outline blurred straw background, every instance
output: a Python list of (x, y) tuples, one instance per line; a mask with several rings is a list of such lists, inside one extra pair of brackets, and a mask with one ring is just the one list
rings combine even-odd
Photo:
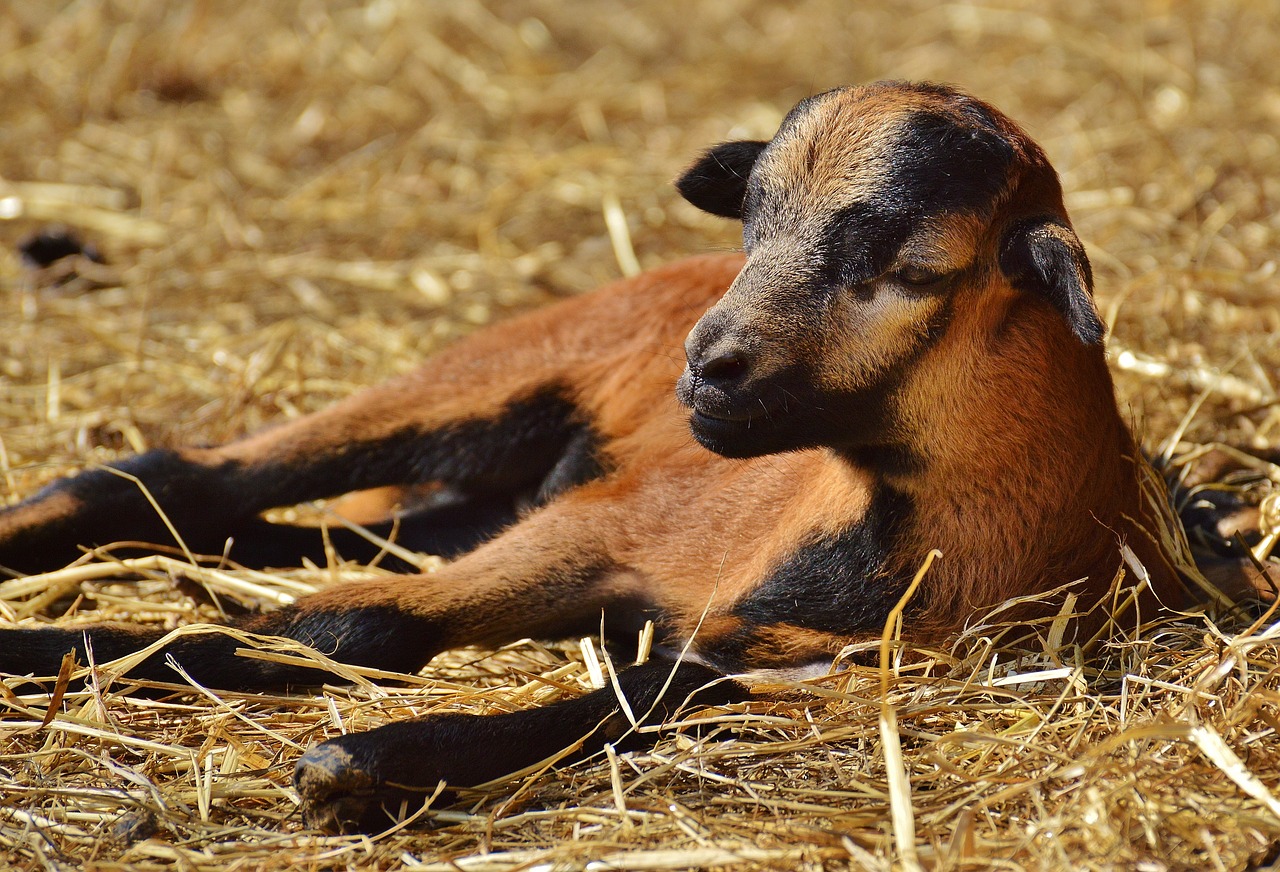
[[(1258, 448), (1280, 444), (1280, 244), (1280, 7), (1274, 1), (1152, 0), (1137, 3), (711, 2), (496, 0), (257, 3), (8, 0), (0, 21), (0, 494), (11, 503), (62, 473), (156, 445), (225, 440), (269, 422), (318, 408), (413, 364), (478, 325), (683, 255), (737, 246), (737, 228), (680, 203), (669, 182), (702, 147), (730, 137), (767, 138), (796, 99), (839, 84), (884, 77), (955, 82), (1023, 121), (1054, 159), (1094, 265), (1122, 399), (1151, 446), (1180, 430), (1186, 445), (1223, 441)], [(643, 753), (550, 773), (460, 802), (421, 826), (372, 839), (319, 837), (300, 828), (287, 778), (303, 747), (324, 736), (430, 710), (494, 711), (532, 704), (591, 684), (577, 646), (524, 644), (502, 652), (459, 651), (402, 684), (368, 681), (311, 698), (188, 693), (147, 699), (118, 684), (70, 695), (46, 719), (49, 697), (12, 682), (0, 701), (0, 851), (13, 868), (246, 869), (415, 867), (476, 870), (627, 868), (1241, 869), (1273, 860), (1280, 835), (1279, 655), (1270, 625), (1219, 625), (1198, 617), (1152, 627), (1099, 668), (1056, 650), (1021, 659), (977, 634), (893, 683), (915, 843), (902, 849), (901, 814), (876, 724), (880, 688), (874, 671), (759, 701)], [(256, 607), (368, 569), (345, 565), (221, 578), (153, 560), (107, 581), (88, 573), (0, 585), (0, 608), (8, 619), (64, 614), (177, 623), (218, 617), (216, 609), (175, 577)], [(102, 254), (33, 270), (17, 252), (24, 236), (53, 224), (70, 228)]]

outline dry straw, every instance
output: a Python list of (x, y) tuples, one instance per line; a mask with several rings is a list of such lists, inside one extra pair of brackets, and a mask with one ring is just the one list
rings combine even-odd
[[(313, 2), (286, 4), (11, 0), (0, 23), (0, 494), (12, 502), (59, 475), (151, 446), (220, 440), (321, 406), (398, 371), (484, 322), (686, 254), (736, 246), (735, 229), (678, 203), (668, 182), (700, 147), (730, 137), (766, 137), (796, 98), (841, 83), (889, 76), (960, 83), (1022, 119), (1055, 159), (1095, 267), (1121, 395), (1152, 446), (1170, 436), (1169, 468), (1192, 472), (1202, 446), (1217, 441), (1256, 449), (1280, 442), (1277, 254), (1280, 250), (1280, 74), (1269, 5), (1207, 0), (1136, 4), (953, 3), (735, 2)], [(688, 714), (653, 750), (528, 772), (376, 837), (324, 838), (302, 830), (288, 776), (301, 749), (325, 737), (431, 711), (503, 712), (582, 692), (611, 675), (607, 661), (593, 679), (576, 642), (450, 652), (417, 677), (335, 666), (347, 683), (307, 695), (236, 694), (193, 685), (177, 670), (168, 686), (133, 683), (119, 664), (94, 663), (88, 684), (4, 682), (0, 689), (0, 855), (10, 868), (202, 870), (419, 867), (442, 870), (617, 869), (1239, 869), (1273, 860), (1280, 835), (1280, 662), (1273, 614), (1159, 615), (1087, 655), (1062, 640), (1076, 600), (1066, 587), (1061, 616), (1025, 631), (989, 618), (943, 652), (891, 649), (883, 668), (865, 668), (874, 640), (817, 681), (764, 687), (749, 704)], [(341, 562), (274, 574), (194, 565), (181, 552), (124, 562), (103, 550), (62, 571), (0, 584), (3, 621), (139, 620), (185, 634), (240, 608), (274, 607), (326, 584), (384, 572)], [(33, 272), (15, 253), (20, 237), (51, 222), (72, 227), (105, 254)], [(1261, 501), (1278, 476), (1262, 463), (1220, 484)], [(245, 653), (293, 662), (322, 655), (244, 635)], [(1136, 565), (1117, 580), (1117, 597), (1142, 577)]]

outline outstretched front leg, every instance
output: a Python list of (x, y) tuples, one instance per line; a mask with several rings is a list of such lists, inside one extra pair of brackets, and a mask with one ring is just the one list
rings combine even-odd
[(652, 744), (652, 734), (636, 732), (638, 727), (669, 722), (681, 706), (719, 705), (746, 699), (746, 687), (699, 663), (659, 660), (620, 671), (616, 685), (543, 707), (496, 715), (447, 714), (391, 723), (373, 730), (332, 739), (311, 748), (298, 762), (293, 778), (308, 826), (332, 832), (376, 831), (396, 820), (402, 805), (411, 812), (432, 795), (442, 781), (451, 788), (475, 786), (516, 772), (564, 752), (563, 761), (581, 760), (610, 743), (622, 751)]
[[(635, 579), (613, 564), (613, 544), (601, 525), (573, 499), (562, 499), (529, 517), (495, 541), (430, 574), (388, 577), (330, 587), (300, 600), (295, 605), (232, 622), (234, 629), (299, 641), (342, 663), (412, 673), (441, 651), (469, 644), (498, 645), (529, 636), (553, 637), (598, 628), (602, 609), (635, 611), (637, 599)], [(328, 676), (315, 669), (235, 656), (244, 643), (234, 636), (217, 631), (183, 635), (129, 670), (129, 676), (150, 680), (171, 680), (170, 657), (200, 684), (229, 689), (248, 689), (320, 683)], [(68, 650), (83, 664), (91, 656), (97, 664), (121, 658), (161, 639), (163, 630), (125, 625), (103, 625), (80, 628), (47, 627), (0, 630), (0, 672), (15, 675), (53, 675)]]
[[(528, 636), (560, 636), (598, 628), (601, 618), (631, 626), (662, 615), (635, 569), (616, 562), (629, 531), (613, 515), (612, 480), (586, 485), (532, 514), (499, 538), (434, 573), (336, 586), (300, 600), (295, 606), (241, 621), (239, 628), (304, 641), (339, 662), (407, 672), (418, 670), (437, 652), (466, 644), (498, 645)], [(643, 741), (628, 735), (633, 725), (610, 688), (548, 708), (498, 717), (436, 717), (396, 724), (323, 743), (301, 760), (296, 778), (309, 821), (327, 829), (371, 828), (387, 818), (383, 810), (430, 793), (441, 779), (455, 786), (475, 785), (519, 769), (581, 742), (577, 754), (591, 753), (607, 741)], [(234, 636), (215, 632), (181, 637), (130, 670), (131, 677), (171, 679), (170, 658), (199, 683), (226, 688), (247, 688), (317, 682), (327, 677), (317, 669), (235, 656), (240, 642)], [(160, 632), (120, 626), (98, 626), (75, 630), (49, 628), (0, 631), (0, 673), (53, 674), (68, 649), (85, 658), (90, 647), (99, 663), (122, 656), (159, 639)], [(694, 702), (722, 702), (741, 697), (742, 689), (709, 668), (688, 661), (672, 674), (671, 663), (620, 672), (620, 687), (637, 722), (659, 723), (704, 685), (714, 685)]]

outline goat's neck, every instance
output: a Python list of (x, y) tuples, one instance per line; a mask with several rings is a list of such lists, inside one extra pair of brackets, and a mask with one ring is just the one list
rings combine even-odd
[(995, 365), (967, 362), (926, 376), (950, 381), (952, 402), (920, 402), (904, 416), (909, 461), (881, 463), (877, 473), (883, 485), (908, 495), (912, 501), (912, 522), (899, 538), (900, 571), (910, 571), (932, 547), (943, 551), (943, 562), (933, 571), (935, 595), (953, 598), (957, 607), (990, 605), (1018, 592), (1042, 591), (1087, 577), (1089, 591), (1101, 592), (1111, 581), (1120, 562), (1119, 542), (1147, 535), (1135, 529), (1146, 515), (1138, 482), (1140, 459), (1115, 403), (1111, 380), (1100, 350), (1064, 344), (1043, 368), (997, 360)]

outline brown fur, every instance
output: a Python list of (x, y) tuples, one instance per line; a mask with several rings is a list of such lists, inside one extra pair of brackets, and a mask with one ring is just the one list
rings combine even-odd
[[(331, 587), (287, 610), (247, 620), (246, 628), (300, 638), (354, 662), (413, 669), (444, 648), (566, 633), (606, 620), (626, 633), (648, 616), (659, 621), (663, 641), (723, 670), (798, 667), (828, 658), (847, 643), (873, 639), (929, 549), (943, 551), (908, 614), (904, 637), (938, 643), (1007, 597), (1034, 595), (1076, 580), (1085, 599), (1103, 595), (1121, 566), (1120, 545), (1128, 543), (1147, 565), (1152, 597), (1169, 606), (1187, 601), (1179, 577), (1146, 530), (1156, 524), (1139, 490), (1140, 460), (1114, 401), (1082, 248), (1069, 227), (1056, 176), (1039, 148), (997, 110), (942, 88), (890, 84), (833, 92), (800, 104), (771, 144), (746, 144), (728, 157), (756, 156), (751, 172), (718, 172), (714, 153), (680, 183), (687, 196), (724, 215), (743, 207), (747, 253), (702, 257), (665, 267), (477, 333), (413, 373), (320, 412), (220, 447), (140, 457), (136, 469), (185, 532), (218, 546), (220, 510), (251, 514), (284, 503), (370, 489), (350, 511), (365, 520), (396, 505), (403, 492), (372, 489), (406, 485), (422, 500), (445, 490), (491, 498), (492, 481), (516, 482), (508, 503), (536, 505), (495, 537), (436, 572)], [(64, 546), (122, 536), (122, 519), (141, 526), (150, 513), (129, 488), (87, 487), (87, 478), (59, 486), (0, 516), (0, 563), (23, 568)], [(521, 465), (534, 462), (490, 445), (486, 459), (451, 465), (428, 450), (471, 426), (457, 451), (508, 432), (542, 452), (540, 431), (585, 434), (597, 472), (543, 497)], [(318, 822), (342, 826), (333, 797), (364, 789), (376, 766), (352, 763), (347, 751), (305, 757), (298, 776)], [(211, 679), (249, 685), (306, 679), (291, 672), (251, 672), (218, 653), (189, 649), (225, 671)], [(41, 671), (58, 638), (38, 636), (0, 669)], [(857, 587), (856, 615), (829, 614), (821, 605), (836, 575)], [(374, 732), (361, 747), (374, 756), (391, 753)], [(1055, 611), (1057, 605), (1022, 607), (1022, 618)], [(100, 661), (110, 652), (106, 635), (94, 638)], [(546, 468), (580, 461), (570, 450)]]

